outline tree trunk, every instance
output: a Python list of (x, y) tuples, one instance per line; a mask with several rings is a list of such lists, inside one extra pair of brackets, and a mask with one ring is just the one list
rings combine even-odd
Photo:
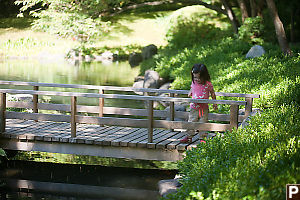
[(282, 23), (279, 17), (276, 6), (274, 2), (274, 0), (266, 0), (269, 11), (275, 27), (276, 34), (280, 47), (282, 51), (285, 55), (292, 55), (292, 53), (290, 49), (289, 45), (286, 38), (286, 34)]
[(225, 8), (226, 12), (226, 14), (231, 22), (231, 23), (233, 27), (235, 35), (236, 34), (238, 33), (239, 23), (232, 9), (227, 0), (221, 0), (222, 3)]
[(251, 13), (251, 17), (256, 17), (257, 15), (257, 5), (255, 0), (250, 0)]
[(260, 0), (258, 1), (257, 10), (257, 15), (263, 19), (263, 10), (265, 5), (265, 1), (264, 0)]
[(294, 24), (295, 23), (294, 20), (295, 13), (295, 9), (292, 9), (292, 12), (290, 14), (291, 18), (290, 21), (291, 19), (290, 25), (291, 23), (290, 34), (290, 41), (293, 43), (295, 41), (294, 28), (295, 27)]
[(247, 6), (245, 0), (238, 0), (239, 5), (242, 15), (242, 21), (243, 23), (245, 19), (249, 17), (248, 11), (247, 10)]

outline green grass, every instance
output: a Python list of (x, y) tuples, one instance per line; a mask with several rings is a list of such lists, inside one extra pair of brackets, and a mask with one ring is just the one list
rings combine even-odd
[[(130, 46), (140, 46), (142, 47), (150, 44), (154, 44), (159, 47), (163, 47), (167, 45), (166, 34), (168, 27), (169, 29), (170, 22), (174, 21), (179, 16), (189, 16), (193, 13), (197, 13), (198, 17), (204, 17), (211, 16), (214, 20), (210, 22), (217, 24), (215, 25), (219, 27), (226, 28), (228, 23), (224, 23), (224, 17), (218, 17), (216, 13), (212, 12), (201, 6), (190, 6), (174, 11), (155, 11), (141, 12), (142, 9), (118, 15), (110, 19), (112, 23), (111, 31), (86, 46), (89, 47), (99, 48), (107, 46), (111, 48), (115, 47)], [(79, 46), (79, 43), (69, 38), (63, 38), (42, 32), (31, 30), (31, 24), (34, 19), (32, 18), (0, 18), (0, 55), (19, 56), (23, 56), (30, 57), (35, 56), (41, 52), (58, 53), (63, 53), (72, 48)]]
[(32, 30), (30, 26), (32, 19), (22, 18), (18, 18), (14, 19), (10, 18), (0, 18), (0, 55), (10, 56), (33, 57), (37, 55), (42, 52), (47, 52), (51, 54), (64, 54), (67, 50), (76, 45), (76, 43), (70, 40), (62, 38), (57, 37), (49, 34)]

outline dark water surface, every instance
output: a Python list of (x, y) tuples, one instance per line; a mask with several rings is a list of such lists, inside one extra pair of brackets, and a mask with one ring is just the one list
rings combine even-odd
[(175, 178), (176, 170), (141, 169), (117, 167), (110, 167), (86, 165), (80, 165), (45, 163), (25, 161), (16, 161), (12, 160), (4, 163), (0, 172), (1, 188), (1, 199), (43, 199), (47, 200), (58, 199), (86, 199), (121, 200), (158, 199), (158, 188), (157, 184), (159, 180)]

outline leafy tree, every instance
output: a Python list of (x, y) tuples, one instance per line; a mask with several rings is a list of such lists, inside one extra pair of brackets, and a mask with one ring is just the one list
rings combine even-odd
[[(104, 20), (104, 17), (111, 16), (130, 10), (140, 8), (146, 6), (160, 6), (164, 4), (172, 5), (179, 5), (183, 7), (189, 5), (201, 5), (218, 12), (218, 13), (226, 15), (232, 25), (234, 34), (237, 34), (240, 26), (240, 21), (237, 17), (236, 9), (242, 14), (242, 22), (244, 22), (251, 12), (251, 17), (259, 16), (263, 18), (263, 11), (268, 8), (272, 17), (278, 41), (283, 53), (287, 55), (291, 54), (288, 44), (283, 23), (280, 19), (276, 6), (277, 2), (275, 4), (274, 0), (219, 0), (171, 0), (163, 1), (131, 0), (48, 0), (17, 0), (15, 3), (22, 6), (20, 15), (29, 10), (30, 15), (41, 18), (35, 25), (35, 27), (46, 31), (51, 31), (58, 34), (66, 36), (72, 36), (85, 35), (89, 38), (100, 35), (109, 30), (110, 23)], [(292, 13), (291, 28), (292, 34), (296, 24), (293, 20), (300, 20), (295, 16), (299, 10), (297, 7)], [(291, 0), (292, 4), (288, 5), (298, 5), (296, 0)], [(285, 5), (280, 4), (280, 9), (284, 8)], [(35, 7), (39, 4), (39, 8)], [(295, 35), (292, 35), (294, 40)]]

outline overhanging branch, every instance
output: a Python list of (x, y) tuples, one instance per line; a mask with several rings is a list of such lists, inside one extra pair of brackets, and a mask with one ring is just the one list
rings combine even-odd
[(201, 5), (207, 8), (215, 11), (219, 13), (221, 13), (225, 15), (227, 14), (225, 10), (220, 7), (214, 5), (208, 4), (202, 1), (198, 0), (170, 0), (166, 1), (159, 1), (145, 2), (140, 4), (136, 4), (128, 6), (121, 8), (115, 8), (110, 10), (106, 10), (101, 13), (111, 12), (109, 13), (112, 13), (107, 16), (114, 16), (129, 10), (132, 10), (140, 8), (147, 6), (157, 6), (165, 4), (182, 4), (183, 6), (196, 5)]

